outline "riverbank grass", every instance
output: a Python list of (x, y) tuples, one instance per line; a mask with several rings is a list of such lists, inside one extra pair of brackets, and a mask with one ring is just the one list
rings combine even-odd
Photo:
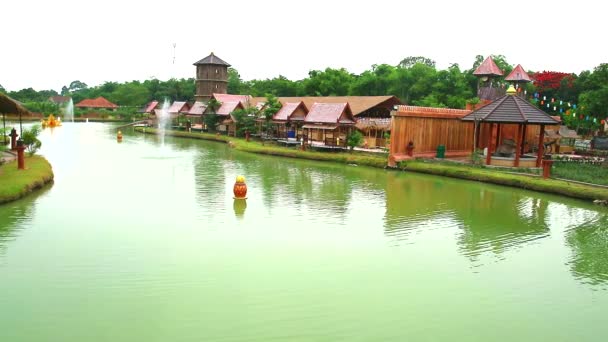
[[(471, 165), (450, 163), (438, 161), (428, 161), (418, 159), (400, 163), (398, 169), (405, 171), (417, 172), (503, 185), (549, 193), (587, 200), (608, 200), (608, 189), (554, 179), (544, 179), (536, 175), (519, 175), (497, 169), (488, 168)], [(334, 153), (330, 152), (304, 151), (297, 148), (282, 147), (270, 142), (263, 144), (258, 141), (247, 141), (243, 139), (208, 133), (176, 131), (166, 131), (166, 134), (171, 136), (223, 142), (227, 143), (237, 150), (254, 153), (304, 159), (362, 165), (384, 169), (387, 165), (387, 155), (357, 152), (344, 152)], [(147, 133), (156, 134), (157, 130), (153, 128), (146, 128), (136, 127), (136, 131)]]
[(22, 197), (52, 181), (54, 176), (50, 163), (44, 158), (40, 156), (26, 157), (25, 162), (26, 170), (17, 170), (17, 160), (0, 165), (0, 204), (15, 200)]

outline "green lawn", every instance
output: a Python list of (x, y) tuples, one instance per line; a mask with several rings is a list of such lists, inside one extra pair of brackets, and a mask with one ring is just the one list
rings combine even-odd
[(14, 161), (0, 165), (0, 204), (17, 199), (26, 195), (35, 189), (39, 188), (53, 180), (53, 173), (52, 168), (47, 160), (40, 156), (33, 156), (31, 157), (26, 157), (25, 162), (26, 170), (17, 170), (17, 161)]
[(573, 162), (561, 162), (557, 161), (553, 163), (552, 173), (552, 177), (572, 180), (595, 184), (608, 185), (608, 167), (598, 165), (584, 164)]

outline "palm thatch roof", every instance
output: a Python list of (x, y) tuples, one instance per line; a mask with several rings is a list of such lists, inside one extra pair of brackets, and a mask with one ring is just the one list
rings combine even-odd
[(382, 131), (390, 131), (390, 119), (384, 118), (361, 118), (357, 120), (355, 127), (360, 130), (366, 132), (371, 130)]
[(29, 111), (23, 107), (20, 103), (4, 94), (0, 93), (0, 113), (5, 114), (22, 114), (26, 115), (29, 114)]

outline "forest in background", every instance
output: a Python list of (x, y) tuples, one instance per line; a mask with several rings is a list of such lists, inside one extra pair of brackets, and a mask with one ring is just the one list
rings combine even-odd
[[(294, 81), (282, 76), (260, 80), (242, 80), (237, 69), (229, 68), (228, 92), (232, 94), (248, 94), (254, 96), (359, 96), (394, 95), (406, 104), (433, 107), (464, 108), (467, 102), (476, 103), (477, 78), (472, 73), (485, 57), (478, 55), (470, 69), (463, 69), (456, 63), (443, 70), (437, 69), (433, 60), (425, 57), (406, 57), (398, 65), (378, 64), (359, 74), (354, 74), (343, 68), (327, 68), (323, 70), (311, 70), (306, 78)], [(608, 117), (608, 63), (603, 63), (592, 70), (574, 74), (550, 71), (528, 72), (535, 82), (527, 85), (525, 89), (529, 100), (551, 115), (560, 115), (568, 126), (575, 128), (597, 129)], [(48, 101), (49, 97), (57, 95), (71, 96), (75, 104), (84, 99), (102, 96), (127, 110), (141, 107), (152, 100), (194, 101), (195, 78), (162, 80), (154, 79), (140, 81), (136, 80), (122, 83), (108, 81), (100, 85), (89, 87), (86, 83), (76, 80), (62, 87), (61, 91), (49, 90), (37, 91), (31, 88), (8, 92), (0, 84), (0, 91), (23, 103), (29, 110), (45, 113), (58, 112), (59, 108)], [(503, 55), (497, 55), (492, 57), (506, 77), (515, 66), (509, 63)], [(506, 84), (501, 76), (496, 84)]]

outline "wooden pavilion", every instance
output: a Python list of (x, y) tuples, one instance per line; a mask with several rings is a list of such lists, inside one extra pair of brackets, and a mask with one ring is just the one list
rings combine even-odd
[[(486, 124), (488, 128), (485, 145), (487, 149), (486, 158), (486, 165), (492, 165), (521, 167), (540, 167), (544, 151), (544, 139), (545, 125), (555, 125), (559, 122), (521, 97), (515, 96), (516, 90), (512, 85), (505, 95), (463, 117), (461, 120), (475, 123), (475, 139), (479, 142), (481, 124)], [(529, 125), (540, 125), (537, 154), (535, 159), (528, 158), (524, 163), (521, 159), (524, 154), (526, 132)], [(517, 132), (513, 139), (505, 139), (501, 132), (504, 124), (517, 125)], [(495, 156), (493, 152), (499, 152)]]

